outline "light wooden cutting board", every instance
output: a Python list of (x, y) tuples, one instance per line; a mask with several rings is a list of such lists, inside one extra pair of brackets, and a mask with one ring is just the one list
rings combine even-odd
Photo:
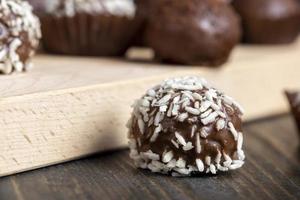
[[(288, 108), (282, 93), (284, 88), (300, 88), (300, 41), (292, 45), (272, 47), (242, 46), (236, 48), (230, 61), (221, 68), (193, 67), (162, 65), (145, 61), (127, 61), (119, 59), (86, 58), (40, 55), (35, 58), (35, 68), (28, 73), (10, 76), (0, 76), (0, 176), (2, 176), (63, 162), (71, 160), (102, 151), (125, 147), (127, 143), (125, 125), (130, 115), (131, 110), (130, 105), (150, 87), (169, 77), (188, 75), (196, 75), (203, 76), (216, 86), (235, 98), (243, 105), (246, 111), (245, 120), (253, 119), (287, 112)], [(149, 57), (148, 52), (131, 51), (130, 57)]]

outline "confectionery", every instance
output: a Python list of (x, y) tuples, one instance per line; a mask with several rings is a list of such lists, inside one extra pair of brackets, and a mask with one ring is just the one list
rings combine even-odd
[(49, 0), (44, 0), (42, 5), (32, 2), (36, 6), (36, 10), (42, 22), (43, 44), (46, 51), (53, 53), (75, 55), (98, 56), (120, 56), (124, 54), (131, 44), (138, 29), (140, 23), (135, 17), (136, 10), (134, 0)]
[(300, 134), (300, 92), (297, 92), (287, 91), (286, 94), (288, 100), (290, 104), (291, 110), (293, 115), (298, 128)]
[(233, 0), (232, 4), (236, 10), (239, 14), (242, 20), (243, 32), (243, 41), (247, 43), (268, 44), (276, 44), (289, 43), (294, 41), (297, 37), (299, 33), (300, 21), (300, 17), (299, 13), (300, 9), (297, 0), (263, 0), (265, 1), (257, 0), (246, 1), (244, 0)]
[(219, 171), (223, 171), (234, 170), (243, 166), (245, 157), (242, 147), (243, 143), (242, 124), (241, 118), (243, 113), (242, 107), (230, 97), (211, 86), (204, 79), (197, 77), (180, 77), (166, 80), (160, 84), (148, 90), (144, 96), (135, 102), (131, 119), (128, 121), (130, 155), (137, 167), (150, 170), (154, 172), (168, 174), (175, 176), (186, 176), (209, 173), (215, 174)]
[(137, 9), (136, 13), (136, 17), (140, 20), (141, 24), (141, 25), (137, 34), (133, 45), (136, 46), (147, 46), (145, 38), (145, 32), (148, 22), (148, 20), (151, 15), (151, 10), (156, 8), (156, 3), (163, 0), (150, 0), (152, 1), (146, 0), (135, 0), (136, 5)]
[(170, 63), (192, 65), (202, 65), (217, 66), (226, 62), (233, 48), (240, 41), (240, 23), (239, 18), (229, 4), (219, 0), (184, 0), (163, 0), (161, 1), (155, 1), (155, 9), (149, 9), (149, 17), (145, 33), (145, 38), (147, 45), (154, 49), (156, 55), (159, 60)]
[(5, 74), (9, 74), (13, 72), (21, 72), (25, 71), (32, 66), (31, 59), (39, 45), (39, 41), (41, 37), (40, 28), (40, 23), (38, 19), (32, 12), (32, 7), (26, 2), (19, 0), (2, 0), (0, 3), (0, 13), (1, 17), (0, 28), (0, 40), (1, 44), (0, 55), (0, 73)]

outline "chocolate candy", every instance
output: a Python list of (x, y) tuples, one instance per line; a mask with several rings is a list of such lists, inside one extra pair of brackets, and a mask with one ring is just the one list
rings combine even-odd
[(149, 17), (146, 29), (146, 42), (149, 47), (153, 48), (156, 54), (157, 58), (164, 62), (179, 64), (194, 65), (202, 65), (217, 66), (226, 62), (234, 46), (239, 42), (240, 36), (240, 23), (239, 18), (227, 3), (219, 0), (163, 0), (159, 1), (155, 0), (148, 12)]
[(30, 5), (26, 2), (19, 0), (2, 0), (0, 4), (0, 14), (1, 18), (0, 27), (0, 41), (1, 45), (0, 54), (0, 73), (9, 74), (13, 72), (21, 72), (26, 70), (32, 66), (31, 59), (35, 52), (39, 44), (39, 41), (41, 37), (40, 28), (40, 23), (37, 17), (32, 13), (32, 9)]
[(288, 91), (287, 90), (286, 95), (290, 104), (291, 110), (293, 115), (299, 131), (299, 135), (300, 133), (300, 92), (294, 92)]
[(129, 135), (130, 156), (134, 161), (137, 167), (149, 169), (153, 172), (176, 175), (180, 175), (187, 176), (195, 174), (211, 173), (215, 174), (219, 171), (225, 171), (237, 169), (243, 166), (245, 157), (242, 147), (243, 142), (242, 125), (241, 117), (244, 111), (239, 104), (230, 97), (210, 86), (204, 79), (197, 77), (184, 77), (180, 78), (169, 79), (147, 91), (145, 95), (134, 103), (132, 116), (128, 123)]
[(295, 0), (233, 0), (233, 5), (236, 10), (240, 15), (242, 20), (243, 30), (243, 38), (244, 42), (248, 43), (269, 44), (276, 44), (289, 43), (294, 41), (297, 37), (299, 33), (300, 22), (299, 7), (299, 3)]
[(42, 23), (43, 41), (44, 48), (49, 52), (59, 54), (97, 56), (122, 56), (130, 46), (139, 27), (139, 20), (135, 18), (136, 10), (135, 5), (133, 0), (48, 0), (44, 0), (42, 5), (33, 2), (35, 0), (28, 0), (35, 4), (36, 11), (39, 15)]

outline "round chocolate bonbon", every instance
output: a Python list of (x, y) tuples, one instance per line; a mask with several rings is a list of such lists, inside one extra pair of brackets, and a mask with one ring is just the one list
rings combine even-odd
[(241, 30), (239, 18), (229, 4), (219, 0), (160, 0), (162, 1), (155, 0), (147, 11), (147, 23), (145, 33), (145, 43), (154, 50), (157, 58), (163, 62), (190, 65), (198, 65), (219, 66), (227, 61), (233, 48), (240, 41)]
[(230, 97), (210, 86), (204, 79), (197, 77), (185, 77), (179, 78), (169, 79), (151, 89), (140, 99), (135, 102), (132, 116), (128, 123), (129, 135), (130, 157), (134, 160), (137, 167), (149, 169), (153, 172), (157, 172), (175, 175), (189, 175), (203, 173), (210, 173), (215, 174), (219, 171), (224, 171), (233, 170), (241, 167), (244, 163), (245, 156), (242, 149), (243, 139), (241, 117), (244, 111), (239, 104)]
[(292, 42), (296, 39), (299, 34), (300, 20), (300, 8), (299, 3), (295, 0), (233, 0), (232, 4), (240, 16), (241, 18), (243, 29), (243, 40), (245, 43), (264, 44), (283, 44)]

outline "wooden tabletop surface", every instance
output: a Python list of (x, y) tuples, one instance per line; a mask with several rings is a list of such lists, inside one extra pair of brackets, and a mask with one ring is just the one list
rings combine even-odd
[(248, 123), (244, 126), (245, 132), (245, 150), (247, 157), (246, 165), (240, 170), (215, 176), (210, 176), (187, 178), (174, 178), (166, 176), (153, 174), (147, 171), (139, 170), (135, 169), (132, 163), (129, 159), (127, 150), (106, 153), (81, 160), (2, 178), (0, 180), (0, 199), (6, 200), (15, 199), (25, 200), (70, 199), (182, 199), (292, 199), (300, 199), (300, 159), (299, 142), (296, 130), (293, 122), (291, 116), (280, 116)]

